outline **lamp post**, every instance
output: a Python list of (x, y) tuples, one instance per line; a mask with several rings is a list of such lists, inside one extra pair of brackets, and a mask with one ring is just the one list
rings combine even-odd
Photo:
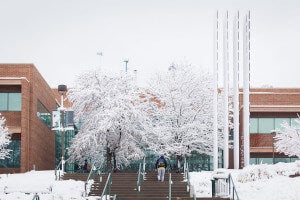
[(274, 130), (273, 129), (271, 133), (272, 137), (272, 155), (273, 161), (272, 159), (273, 164), (275, 164), (275, 160), (274, 151), (274, 138), (276, 134), (276, 131)]
[(129, 60), (127, 59), (128, 60), (124, 60), (125, 64), (125, 72), (127, 73), (128, 68), (128, 64)]
[(65, 85), (58, 85), (58, 91), (61, 96), (61, 103), (59, 108), (58, 108), (60, 113), (61, 119), (60, 125), (60, 129), (62, 133), (61, 138), (62, 136), (61, 141), (62, 145), (61, 160), (62, 171), (64, 172), (64, 163), (65, 165), (64, 157), (65, 151), (64, 153), (65, 144), (64, 146), (65, 141), (64, 132), (65, 131), (64, 126), (64, 115), (65, 109), (63, 104), (64, 98), (65, 93), (66, 95), (67, 90), (67, 86)]

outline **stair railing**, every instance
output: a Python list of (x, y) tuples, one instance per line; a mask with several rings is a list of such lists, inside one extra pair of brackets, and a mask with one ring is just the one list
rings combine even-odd
[(144, 156), (143, 161), (143, 166), (142, 170), (143, 180), (145, 180), (145, 175), (146, 161)]
[(137, 188), (136, 188), (139, 193), (140, 191), (141, 183), (143, 179), (142, 171), (141, 166), (141, 162), (139, 165), (138, 177), (137, 182)]
[(234, 200), (236, 200), (234, 199), (239, 200), (239, 198), (236, 188), (234, 184), (234, 182), (232, 178), (231, 173), (230, 173), (228, 178), (229, 180), (228, 179), (229, 185), (229, 187), (230, 199)]
[(105, 196), (105, 199), (110, 199), (111, 188), (112, 180), (111, 173), (109, 173), (107, 178), (106, 183), (103, 189), (101, 196), (101, 200), (103, 200), (103, 196)]
[(95, 166), (95, 164), (92, 164), (92, 166), (90, 172), (86, 181), (85, 182), (85, 193), (87, 196), (87, 187), (89, 180), (93, 179), (96, 173), (97, 174), (99, 175), (99, 182), (102, 182), (102, 173), (100, 169), (101, 169), (101, 167), (97, 169)]
[(113, 198), (113, 200), (117, 200), (117, 195), (115, 194)]
[(36, 194), (34, 195), (32, 200), (40, 200), (40, 198), (38, 194)]
[[(187, 161), (186, 163), (186, 159), (185, 157), (184, 164), (184, 178), (187, 183), (187, 192), (190, 193), (191, 191), (191, 186), (189, 172), (189, 165)], [(194, 200), (196, 200), (196, 195), (194, 190), (193, 192), (193, 196)]]
[[(57, 166), (56, 165), (55, 172), (55, 180), (60, 180), (60, 167), (62, 162), (61, 160)], [(58, 170), (58, 175), (57, 173)]]
[(172, 184), (171, 173), (169, 173), (169, 200), (171, 200), (172, 196)]

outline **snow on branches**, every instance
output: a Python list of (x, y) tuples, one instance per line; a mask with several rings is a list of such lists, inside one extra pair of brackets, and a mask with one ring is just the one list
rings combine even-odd
[(0, 115), (0, 159), (4, 159), (8, 157), (9, 155), (10, 150), (8, 149), (7, 148), (7, 147), (11, 141), (10, 140), (10, 134), (8, 133), (8, 129), (5, 125), (5, 118), (1, 116), (1, 113)]
[[(69, 149), (69, 153), (72, 159), (82, 161), (82, 159), (89, 158), (94, 162), (98, 161), (101, 162), (104, 158), (104, 153), (108, 159), (113, 158), (117, 166), (129, 164), (130, 161), (140, 159), (145, 155), (142, 150), (143, 146), (142, 140), (144, 129), (147, 123), (146, 116), (139, 107), (141, 102), (140, 93), (134, 84), (133, 78), (125, 74), (118, 75), (114, 74), (107, 75), (99, 71), (90, 71), (82, 74), (78, 79), (76, 87), (70, 90), (68, 97), (73, 103), (73, 107), (76, 118), (80, 125), (80, 130)], [(106, 162), (110, 164), (110, 159)]]
[(299, 118), (295, 120), (295, 126), (291, 126), (286, 122), (285, 122), (281, 125), (283, 131), (280, 131), (275, 137), (275, 144), (274, 144), (277, 151), (285, 154), (289, 156), (298, 156), (296, 157), (300, 158), (300, 118)]
[(165, 73), (159, 73), (152, 80), (149, 90), (149, 97), (153, 96), (160, 101), (161, 106), (157, 106), (157, 102), (152, 101), (153, 104), (151, 112), (153, 119), (154, 126), (153, 124), (152, 144), (148, 147), (158, 154), (160, 154), (183, 156), (187, 156), (193, 151), (210, 155), (212, 154), (213, 147), (212, 136), (212, 119), (213, 115), (212, 102), (213, 93), (212, 86), (212, 77), (207, 73), (203, 71), (199, 73), (193, 71), (191, 67), (175, 65)]

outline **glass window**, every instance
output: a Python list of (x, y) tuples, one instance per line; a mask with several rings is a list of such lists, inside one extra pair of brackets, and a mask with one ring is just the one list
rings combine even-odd
[(292, 127), (296, 127), (300, 128), (300, 119), (298, 118), (291, 118), (291, 125)]
[(51, 115), (50, 113), (46, 108), (41, 102), (41, 101), (38, 100), (37, 107), (37, 115), (39, 118), (39, 119), (43, 121), (45, 125), (49, 128), (51, 128)]
[(0, 111), (21, 111), (21, 93), (0, 93)]
[(3, 111), (7, 111), (8, 109), (8, 93), (0, 93), (0, 110)]
[(259, 133), (258, 128), (258, 118), (250, 118), (250, 133)]
[(8, 149), (10, 149), (12, 150), (9, 155), (11, 157), (4, 159), (0, 160), (0, 167), (15, 168), (20, 168), (20, 159), (21, 153), (20, 149), (21, 145), (21, 141), (19, 140), (12, 140), (10, 144), (8, 145)]
[(258, 162), (260, 162), (256, 164), (261, 164), (259, 163), (263, 164), (273, 164), (273, 158), (260, 158), (259, 157)]
[(8, 93), (8, 97), (9, 101), (8, 108), (9, 111), (21, 111), (21, 93)]
[(274, 118), (259, 118), (259, 122), (258, 125), (259, 129), (259, 133), (264, 133), (268, 134), (272, 132), (271, 131), (275, 129), (275, 122)]
[(275, 118), (275, 130), (278, 130), (283, 131), (282, 126), (280, 126), (284, 123), (288, 123), (289, 126), (291, 123), (291, 119), (289, 118)]

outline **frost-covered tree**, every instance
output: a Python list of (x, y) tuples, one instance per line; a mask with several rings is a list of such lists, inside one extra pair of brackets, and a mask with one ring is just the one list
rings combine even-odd
[(128, 165), (130, 161), (139, 159), (144, 156), (143, 149), (143, 139), (146, 125), (148, 124), (146, 115), (140, 109), (141, 102), (140, 93), (134, 84), (133, 78), (125, 74), (118, 75), (114, 74), (107, 75), (99, 71), (90, 71), (82, 74), (77, 78), (76, 85), (68, 94), (68, 98), (72, 101), (75, 114), (75, 118), (80, 124), (80, 131), (75, 137), (68, 151), (72, 159), (82, 162), (82, 160), (87, 158), (92, 160), (92, 162), (103, 162), (105, 155), (107, 160), (107, 169), (111, 170), (111, 161), (113, 158), (114, 170), (123, 165)]
[(285, 154), (289, 156), (298, 156), (296, 157), (300, 158), (300, 118), (299, 118), (295, 120), (295, 124), (294, 126), (290, 126), (287, 122), (285, 122), (281, 125), (282, 129), (283, 130), (279, 132), (281, 133), (276, 134), (275, 139), (275, 143), (274, 145), (277, 151)]
[[(213, 149), (213, 139), (212, 135), (213, 123), (212, 125), (213, 111), (212, 103), (213, 101), (212, 76), (203, 71), (197, 73), (191, 66), (175, 65), (170, 67), (167, 72), (158, 74), (151, 80), (148, 95), (149, 102), (152, 102), (151, 113), (154, 124), (152, 138), (148, 139), (153, 143), (148, 147), (158, 154), (176, 155), (178, 159), (189, 155), (193, 151), (210, 155), (212, 155)], [(221, 120), (219, 120), (221, 125)]]
[(0, 159), (4, 159), (8, 157), (9, 155), (10, 150), (8, 149), (7, 148), (7, 147), (11, 141), (10, 138), (10, 134), (8, 133), (8, 129), (5, 125), (5, 118), (1, 116), (1, 113), (0, 115)]

